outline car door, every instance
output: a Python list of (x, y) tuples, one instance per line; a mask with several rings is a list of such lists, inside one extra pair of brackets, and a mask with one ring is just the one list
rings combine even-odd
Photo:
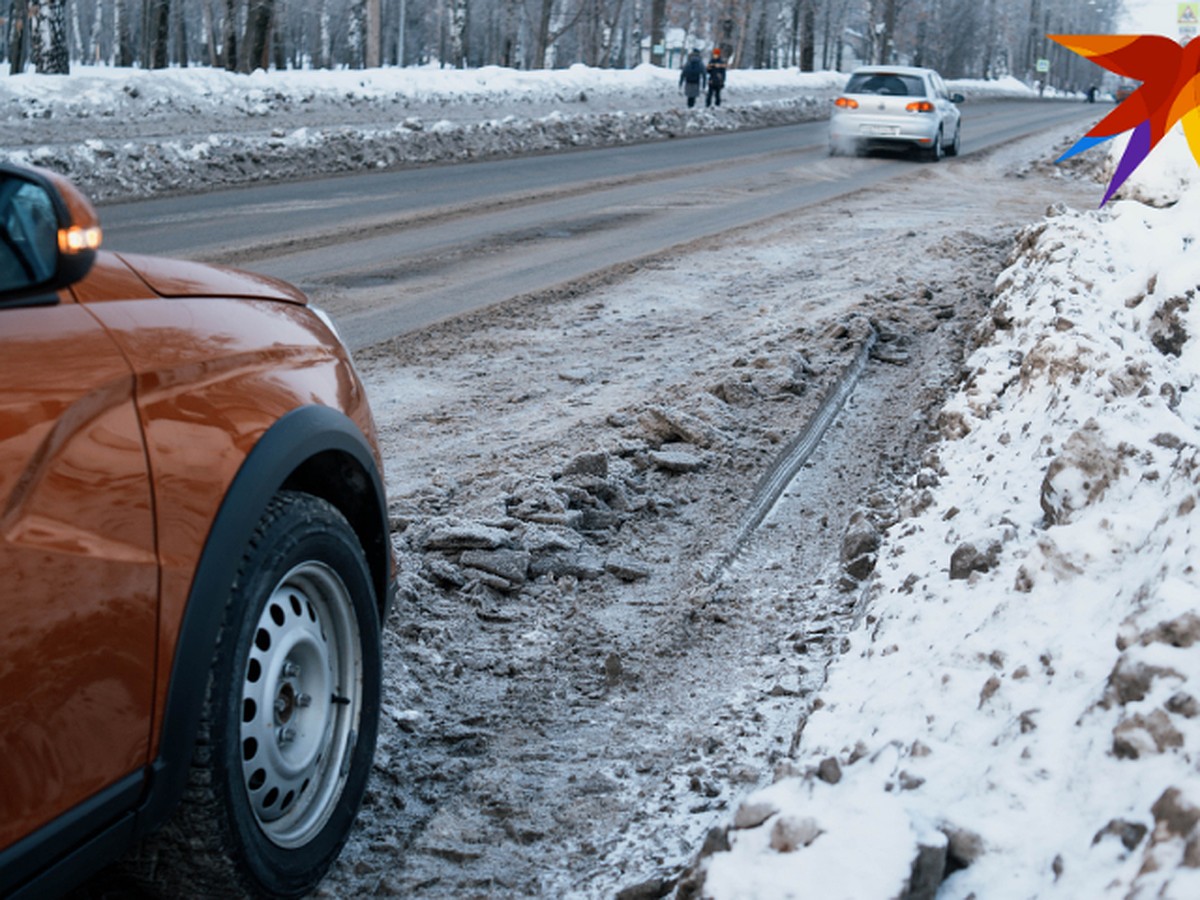
[(88, 799), (91, 807), (113, 807), (119, 795), (128, 797), (137, 791), (150, 740), (158, 577), (146, 456), (133, 398), (133, 378), (121, 353), (86, 308), (63, 295), (57, 304), (0, 305), (0, 860), (5, 849)]
[(943, 79), (936, 72), (932, 77), (932, 84), (934, 91), (935, 101), (938, 107), (939, 115), (946, 141), (951, 141), (957, 131), (960, 114), (956, 104), (950, 98), (950, 93)]

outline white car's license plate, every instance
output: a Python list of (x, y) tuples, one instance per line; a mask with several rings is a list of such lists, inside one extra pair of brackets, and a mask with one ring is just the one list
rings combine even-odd
[(899, 134), (899, 127), (886, 125), (863, 125), (860, 129), (861, 133), (880, 136), (894, 136)]

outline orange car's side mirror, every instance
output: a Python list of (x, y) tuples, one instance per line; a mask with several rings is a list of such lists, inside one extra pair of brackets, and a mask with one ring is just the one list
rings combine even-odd
[(16, 302), (54, 302), (56, 292), (82, 279), (90, 269), (101, 241), (101, 231), (95, 209), (85, 196), (66, 178), (45, 170), (0, 164), (0, 305)]

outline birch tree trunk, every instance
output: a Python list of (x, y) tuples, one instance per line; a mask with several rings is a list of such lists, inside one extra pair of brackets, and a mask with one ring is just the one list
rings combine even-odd
[(362, 68), (365, 60), (365, 0), (352, 0), (350, 8), (350, 19), (348, 25), (348, 37), (350, 64), (353, 68)]
[(601, 56), (600, 67), (609, 68), (613, 67), (616, 60), (616, 55), (617, 42), (621, 34), (620, 24), (624, 17), (624, 0), (615, 0), (613, 6), (606, 10), (601, 21), (603, 31), (601, 45)]
[(71, 41), (72, 57), (78, 62), (83, 62), (86, 60), (85, 53), (82, 42), (83, 40), (83, 32), (81, 25), (79, 6), (78, 2), (71, 3), (70, 13), (71, 26), (69, 30), (71, 37)]
[(29, 9), (29, 19), (31, 43), (31, 54), (38, 73), (45, 74), (69, 74), (69, 60), (66, 0), (43, 0)]
[(272, 23), (269, 36), (275, 69), (279, 71), (287, 71), (290, 63), (292, 67), (299, 67), (293, 57), (293, 34), (289, 31), (290, 13), (288, 0), (274, 0)]
[(469, 49), (467, 30), (469, 19), (469, 11), (468, 0), (451, 0), (450, 13), (450, 63), (455, 68), (464, 69)]
[(26, 25), (28, 56), (29, 62), (37, 72), (42, 72), (43, 37), (42, 26), (44, 15), (44, 11), (38, 1), (34, 0), (26, 5)]
[(86, 57), (92, 64), (99, 64), (101, 60), (101, 36), (103, 32), (103, 13), (107, 4), (105, 0), (97, 0), (93, 12), (92, 24), (89, 35)]
[(326, 69), (331, 68), (331, 42), (330, 15), (328, 5), (328, 0), (320, 0), (319, 17), (319, 34), (318, 67)]
[[(544, 69), (546, 64), (546, 57), (549, 45), (550, 24), (555, 0), (541, 0), (537, 31), (535, 35), (534, 58), (532, 67), (538, 69)], [(665, 0), (656, 0), (656, 2), (665, 2)]]

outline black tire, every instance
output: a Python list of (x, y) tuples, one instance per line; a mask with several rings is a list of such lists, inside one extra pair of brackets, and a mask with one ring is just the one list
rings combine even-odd
[(960, 151), (961, 135), (961, 124), (958, 124), (955, 131), (954, 138), (950, 146), (945, 149), (945, 155), (948, 157), (957, 157)]
[(943, 134), (943, 130), (939, 128), (934, 138), (932, 145), (926, 152), (926, 157), (929, 162), (938, 162), (944, 157)]
[(378, 724), (381, 676), (378, 609), (365, 556), (356, 536), (344, 517), (328, 502), (306, 494), (286, 492), (273, 499), (246, 550), (225, 611), (185, 798), (169, 824), (136, 852), (136, 871), (169, 896), (299, 897), (312, 891), (339, 854), (357, 814), (371, 769)]

